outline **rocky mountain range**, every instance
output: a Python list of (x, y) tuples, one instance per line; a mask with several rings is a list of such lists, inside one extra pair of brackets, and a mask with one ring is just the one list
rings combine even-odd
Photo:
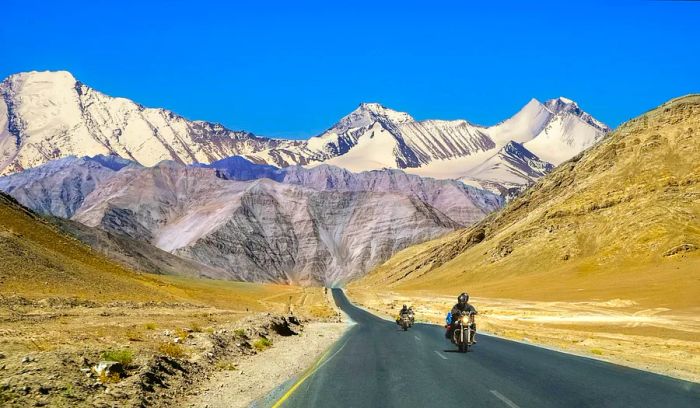
[(111, 177), (118, 171), (127, 166), (141, 167), (137, 163), (115, 156), (105, 156), (99, 155), (94, 157), (79, 157), (71, 156), (55, 160), (31, 169), (4, 177), (0, 177), (0, 190), (9, 194), (23, 205), (39, 213), (64, 218), (70, 218), (82, 204), (85, 197), (101, 184)]
[(233, 131), (214, 123), (188, 120), (166, 109), (146, 108), (127, 99), (107, 96), (78, 81), (69, 72), (29, 72), (10, 76), (0, 84), (0, 175), (0, 189), (36, 212), (72, 220), (124, 239), (131, 239), (211, 268), (206, 274), (241, 280), (336, 284), (362, 275), (404, 248), (477, 223), (563, 162), (600, 141), (609, 129), (564, 97), (541, 103), (533, 99), (514, 116), (492, 127), (478, 126), (464, 120), (419, 120), (376, 103), (364, 103), (322, 134), (306, 140), (281, 140), (257, 136), (245, 131)]
[(149, 169), (116, 156), (70, 157), (53, 161), (29, 170), (0, 178), (0, 187), (23, 204), (41, 213), (68, 218), (119, 236), (128, 237), (221, 271), (217, 276), (243, 280), (310, 283), (338, 283), (360, 275), (406, 246), (425, 241), (478, 221), (502, 205), (501, 197), (454, 180), (438, 180), (406, 174), (399, 170), (385, 170), (356, 173), (326, 165), (309, 168), (294, 166), (281, 169), (272, 166), (255, 164), (241, 157), (232, 157), (206, 165), (185, 166), (168, 160)]
[[(461, 179), (499, 193), (513, 189), (513, 172), (529, 176), (516, 178), (517, 187), (531, 184), (546, 166), (542, 162), (557, 165), (594, 144), (608, 132), (609, 128), (593, 118), (574, 102), (565, 98), (557, 98), (541, 103), (533, 99), (512, 118), (490, 127), (476, 125), (464, 120), (416, 120), (406, 113), (394, 111), (376, 103), (364, 103), (320, 135), (304, 140), (283, 140), (257, 136), (249, 132), (229, 130), (220, 124), (188, 120), (168, 110), (144, 107), (127, 99), (107, 96), (76, 80), (69, 72), (31, 72), (12, 75), (0, 83), (0, 174), (9, 174), (39, 165), (51, 160), (71, 156), (116, 155), (150, 167), (165, 159), (185, 164), (212, 162), (236, 155), (241, 155), (258, 164), (268, 164), (279, 168), (294, 165), (314, 166), (324, 163), (356, 172), (386, 168), (403, 169), (411, 173), (445, 179)], [(501, 150), (511, 141), (521, 144), (522, 157), (514, 161), (502, 157)], [(536, 156), (536, 161), (522, 158)]]

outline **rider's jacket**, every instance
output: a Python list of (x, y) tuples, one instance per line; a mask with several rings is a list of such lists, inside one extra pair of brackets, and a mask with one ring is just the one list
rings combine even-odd
[(447, 315), (446, 318), (446, 324), (450, 325), (454, 319), (458, 317), (462, 311), (471, 312), (476, 312), (476, 310), (473, 306), (468, 303), (461, 305), (458, 302)]

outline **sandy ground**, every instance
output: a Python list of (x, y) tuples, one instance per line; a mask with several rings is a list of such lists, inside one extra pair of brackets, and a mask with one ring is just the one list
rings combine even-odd
[(329, 347), (341, 337), (347, 327), (345, 323), (308, 323), (301, 334), (280, 339), (266, 352), (243, 358), (233, 369), (218, 372), (200, 386), (183, 402), (182, 406), (204, 408), (232, 408), (249, 406), (255, 401), (261, 400), (277, 387), (306, 370)]
[[(694, 313), (680, 313), (662, 308), (652, 309), (641, 307), (631, 300), (613, 299), (607, 301), (573, 302), (542, 302), (507, 299), (473, 298), (469, 301), (479, 310), (478, 323), (480, 331), (520, 341), (547, 346), (560, 350), (700, 383), (700, 317)], [(391, 317), (404, 304), (414, 305), (417, 321), (443, 324), (445, 315), (456, 301), (451, 297), (430, 295), (424, 293), (382, 292), (354, 289), (347, 292), (353, 301), (378, 314)]]

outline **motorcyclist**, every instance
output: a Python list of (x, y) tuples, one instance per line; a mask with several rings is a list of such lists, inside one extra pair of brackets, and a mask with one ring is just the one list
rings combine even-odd
[(405, 303), (399, 313), (398, 318), (397, 316), (396, 323), (399, 324), (400, 324), (400, 320), (402, 316), (407, 315), (409, 315), (410, 311), (410, 310)]
[[(472, 305), (468, 303), (469, 296), (465, 291), (458, 296), (458, 302), (453, 307), (451, 311), (447, 314), (446, 319), (446, 331), (445, 336), (448, 340), (452, 338), (453, 327), (452, 322), (453, 322), (460, 318), (460, 314), (463, 312), (472, 312), (476, 315), (478, 313)], [(473, 343), (476, 343), (475, 335), (474, 333)]]

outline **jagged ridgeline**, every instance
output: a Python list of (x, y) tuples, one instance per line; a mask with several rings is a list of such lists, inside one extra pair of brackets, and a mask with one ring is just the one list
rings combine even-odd
[(452, 289), (465, 287), (484, 296), (546, 300), (550, 299), (611, 298), (622, 297), (658, 305), (673, 304), (677, 307), (697, 305), (697, 296), (700, 291), (700, 171), (700, 96), (692, 95), (673, 100), (621, 126), (605, 140), (582, 154), (562, 164), (502, 210), (491, 215), (471, 228), (402, 251), (360, 281), (357, 285), (386, 286), (398, 289), (433, 289), (448, 292)]
[(0, 174), (9, 174), (40, 165), (51, 160), (72, 156), (117, 155), (145, 166), (152, 166), (164, 160), (185, 164), (208, 163), (239, 154), (256, 163), (276, 166), (330, 164), (356, 172), (386, 168), (403, 169), (420, 175), (448, 179), (458, 179), (510, 197), (558, 164), (597, 142), (608, 132), (609, 128), (586, 113), (573, 101), (561, 97), (541, 103), (533, 99), (512, 117), (494, 126), (479, 126), (464, 120), (416, 120), (407, 113), (394, 111), (377, 103), (364, 103), (321, 134), (306, 140), (282, 140), (258, 136), (246, 131), (230, 130), (217, 123), (189, 120), (165, 109), (144, 107), (128, 99), (110, 97), (78, 81), (69, 72), (30, 72), (11, 75), (0, 84)]

